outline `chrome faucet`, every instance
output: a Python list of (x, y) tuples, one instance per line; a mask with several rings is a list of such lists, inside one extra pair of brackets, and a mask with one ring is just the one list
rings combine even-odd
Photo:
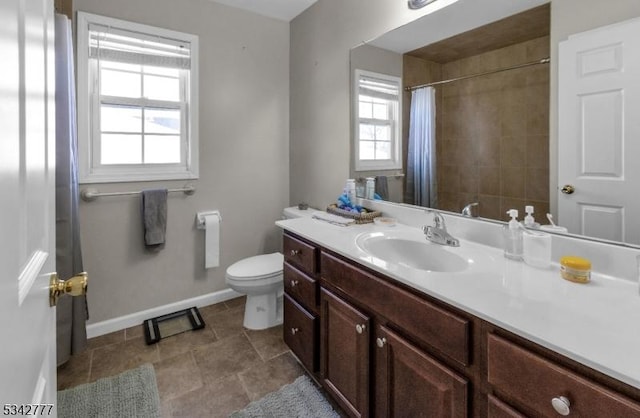
[(464, 216), (469, 217), (473, 217), (472, 212), (472, 207), (477, 206), (480, 204), (477, 202), (467, 204), (462, 210), (461, 213)]
[(444, 219), (440, 213), (432, 210), (427, 210), (426, 213), (433, 213), (434, 221), (434, 225), (425, 225), (422, 229), (425, 234), (427, 240), (437, 244), (458, 247), (459, 245), (459, 240), (451, 236), (447, 231)]

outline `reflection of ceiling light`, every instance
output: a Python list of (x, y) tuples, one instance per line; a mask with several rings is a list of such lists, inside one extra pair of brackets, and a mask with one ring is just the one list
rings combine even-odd
[(419, 9), (437, 0), (408, 0), (408, 7), (411, 9)]

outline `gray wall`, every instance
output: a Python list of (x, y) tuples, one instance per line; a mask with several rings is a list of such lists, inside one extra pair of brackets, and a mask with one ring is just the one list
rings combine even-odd
[[(319, 0), (316, 4), (292, 21), (291, 28), (291, 132), (291, 202), (306, 201), (320, 208), (335, 199), (349, 173), (350, 140), (349, 87), (349, 48), (422, 16), (418, 13), (408, 10), (405, 1), (372, 0), (364, 1)], [(550, 123), (551, 167), (555, 166), (557, 135), (556, 103), (557, 99), (557, 42), (571, 34), (640, 15), (640, 2), (636, 0), (617, 0), (611, 3), (593, 0), (553, 0), (551, 20), (551, 37), (552, 49)], [(554, 191), (557, 174), (552, 170), (550, 182)]]
[[(89, 298), (90, 322), (97, 322), (220, 290), (225, 288), (224, 275), (226, 267), (241, 258), (279, 249), (280, 233), (274, 224), (289, 201), (289, 24), (204, 0), (74, 0), (74, 7), (79, 10), (195, 34), (200, 38), (200, 179), (193, 182), (197, 189), (195, 195), (170, 194), (168, 205), (167, 246), (158, 253), (148, 253), (143, 248), (139, 197), (128, 196), (104, 198), (81, 205), (81, 228), (85, 267), (90, 274)], [(196, 211), (220, 209), (223, 219), (221, 230), (221, 266), (215, 269), (204, 270), (204, 234), (194, 228)], [(167, 182), (104, 184), (96, 186), (102, 191), (138, 190), (154, 186), (181, 187), (184, 182)]]
[(291, 203), (307, 202), (316, 207), (321, 208), (334, 201), (341, 192), (350, 173), (350, 87), (349, 53), (351, 48), (423, 15), (425, 12), (409, 10), (405, 1), (373, 0), (320, 0), (291, 22), (291, 84), (290, 119)]

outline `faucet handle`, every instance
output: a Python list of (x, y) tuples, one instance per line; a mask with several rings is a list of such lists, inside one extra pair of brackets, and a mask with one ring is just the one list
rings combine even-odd
[(477, 202), (473, 202), (468, 204), (462, 209), (462, 211), (461, 212), (463, 216), (471, 217), (472, 215), (472, 207), (477, 206), (480, 204)]
[(426, 209), (424, 213), (433, 214), (433, 220), (435, 228), (446, 230), (446, 227), (444, 217), (438, 212), (434, 210), (430, 209)]

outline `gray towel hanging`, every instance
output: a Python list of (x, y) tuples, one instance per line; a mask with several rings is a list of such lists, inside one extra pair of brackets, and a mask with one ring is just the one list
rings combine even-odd
[(165, 243), (167, 212), (167, 199), (168, 189), (147, 189), (141, 191), (142, 203), (142, 212), (144, 231), (144, 240), (146, 248), (154, 250), (160, 249)]

